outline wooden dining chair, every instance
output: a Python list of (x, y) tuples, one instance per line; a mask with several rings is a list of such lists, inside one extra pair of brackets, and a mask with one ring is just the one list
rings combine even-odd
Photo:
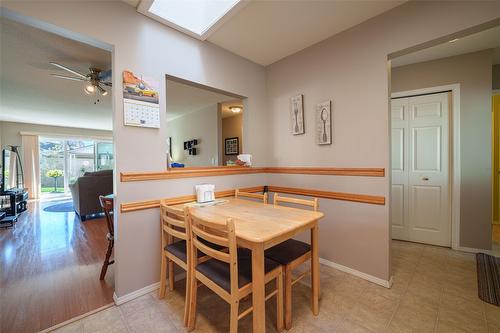
[[(195, 215), (190, 208), (186, 208), (187, 227), (193, 254), (200, 251), (213, 259), (201, 263), (192, 260), (190, 268), (190, 306), (188, 311), (189, 315), (187, 328), (189, 332), (195, 328), (196, 316), (198, 281), (213, 291), (230, 305), (230, 333), (236, 333), (238, 329), (238, 321), (253, 311), (252, 306), (239, 313), (239, 301), (252, 293), (252, 269), (251, 256), (245, 255), (239, 255), (236, 241), (234, 221), (230, 217), (223, 223), (213, 223)], [(276, 294), (277, 298), (277, 329), (280, 333), (283, 329), (283, 290), (282, 267), (277, 263), (265, 258), (265, 273), (264, 284), (276, 280), (276, 287), (265, 297), (266, 301)], [(227, 251), (220, 251), (206, 245), (207, 241), (225, 248)]]
[(163, 200), (160, 202), (161, 238), (161, 265), (160, 280), (159, 299), (165, 298), (166, 288), (167, 268), (168, 270), (168, 285), (170, 291), (174, 290), (174, 264), (186, 271), (186, 293), (184, 313), (184, 325), (186, 325), (188, 317), (187, 315), (189, 294), (188, 286), (189, 280), (189, 276), (188, 264), (191, 254), (188, 244), (188, 237), (186, 231), (186, 225), (183, 211), (176, 210), (170, 207)]
[(239, 198), (243, 197), (256, 199), (260, 200), (264, 203), (267, 204), (268, 202), (268, 194), (267, 192), (263, 194), (254, 193), (242, 191), (238, 189), (236, 189), (235, 192), (235, 198)]
[[(285, 314), (285, 329), (289, 330), (292, 326), (292, 286), (301, 279), (311, 273), (310, 269), (300, 274), (297, 278), (293, 279), (292, 275), (292, 271), (304, 263), (311, 260), (311, 245), (295, 239), (290, 239), (265, 251), (265, 257), (270, 259), (283, 265), (283, 273), (285, 289), (284, 292)], [(274, 205), (276, 206), (282, 203), (288, 203), (310, 207), (315, 211), (317, 211), (319, 207), (317, 198), (310, 200), (293, 198), (280, 196), (276, 193), (274, 196)]]
[(114, 263), (114, 260), (110, 260), (112, 253), (114, 245), (114, 233), (113, 210), (114, 206), (113, 201), (114, 201), (113, 197), (109, 196), (104, 196), (100, 195), (99, 198), (100, 203), (105, 215), (107, 226), (108, 232), (106, 236), (108, 242), (108, 246), (106, 254), (105, 259), (102, 266), (100, 276), (100, 280), (104, 280), (105, 276), (107, 272), (108, 266)]

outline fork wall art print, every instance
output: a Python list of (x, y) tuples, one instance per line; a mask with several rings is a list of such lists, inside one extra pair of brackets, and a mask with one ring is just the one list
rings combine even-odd
[(331, 101), (326, 101), (321, 103), (317, 104), (316, 109), (316, 140), (317, 144), (321, 145), (332, 144), (331, 135), (331, 123), (332, 125), (331, 118)]
[(303, 102), (303, 97), (301, 94), (291, 98), (290, 119), (290, 127), (292, 135), (305, 134), (304, 125)]

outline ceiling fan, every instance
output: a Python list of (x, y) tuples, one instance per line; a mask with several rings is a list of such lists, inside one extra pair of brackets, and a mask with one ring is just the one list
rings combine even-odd
[(105, 96), (109, 93), (101, 86), (106, 86), (111, 87), (113, 84), (105, 79), (111, 79), (111, 70), (104, 72), (100, 69), (92, 67), (89, 68), (89, 73), (83, 74), (77, 71), (55, 62), (50, 62), (50, 64), (54, 66), (67, 71), (76, 76), (77, 77), (55, 74), (51, 74), (52, 76), (63, 79), (76, 81), (80, 81), (85, 83), (84, 88), (85, 93), (91, 95), (97, 92), (103, 96)]

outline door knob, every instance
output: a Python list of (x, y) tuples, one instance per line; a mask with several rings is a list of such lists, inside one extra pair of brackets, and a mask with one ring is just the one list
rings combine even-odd
[(424, 181), (428, 181), (430, 179), (427, 177), (422, 177), (421, 179)]

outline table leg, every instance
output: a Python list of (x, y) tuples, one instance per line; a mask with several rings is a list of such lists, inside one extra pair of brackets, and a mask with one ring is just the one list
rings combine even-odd
[(318, 245), (319, 241), (318, 236), (318, 227), (317, 222), (311, 230), (311, 249), (312, 255), (311, 259), (312, 289), (312, 310), (314, 315), (319, 315), (319, 291), (320, 287), (319, 266), (319, 256)]
[(258, 245), (252, 249), (252, 294), (253, 316), (253, 332), (264, 333), (265, 331), (265, 290), (264, 267), (264, 250), (263, 245)]

